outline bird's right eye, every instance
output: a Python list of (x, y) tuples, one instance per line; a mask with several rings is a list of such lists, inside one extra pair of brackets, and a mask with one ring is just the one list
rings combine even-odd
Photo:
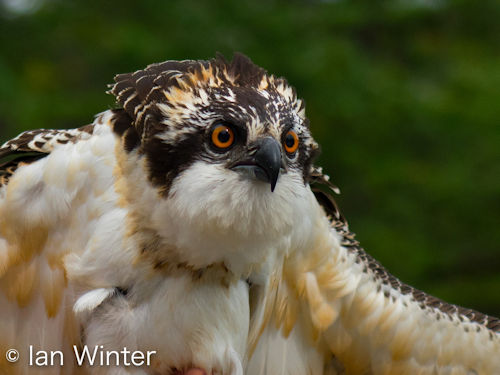
[(234, 143), (235, 136), (233, 131), (228, 125), (224, 124), (218, 124), (213, 128), (211, 136), (211, 141), (213, 145), (217, 148), (222, 150), (227, 149)]

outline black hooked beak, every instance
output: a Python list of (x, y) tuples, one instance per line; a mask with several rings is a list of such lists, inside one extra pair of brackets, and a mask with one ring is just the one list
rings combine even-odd
[(248, 153), (249, 158), (238, 162), (229, 168), (235, 171), (237, 171), (246, 175), (271, 184), (271, 191), (274, 191), (279, 175), (282, 164), (281, 147), (279, 143), (272, 137), (266, 137), (257, 140), (250, 148), (249, 155)]

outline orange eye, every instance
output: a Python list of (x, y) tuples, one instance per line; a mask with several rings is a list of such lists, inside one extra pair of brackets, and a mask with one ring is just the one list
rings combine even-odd
[(222, 149), (226, 149), (232, 145), (234, 141), (234, 133), (232, 129), (226, 125), (220, 124), (213, 129), (211, 137), (212, 143), (218, 148)]
[(292, 154), (298, 149), (299, 143), (299, 139), (297, 134), (292, 130), (291, 130), (286, 133), (283, 143), (285, 149), (287, 153)]

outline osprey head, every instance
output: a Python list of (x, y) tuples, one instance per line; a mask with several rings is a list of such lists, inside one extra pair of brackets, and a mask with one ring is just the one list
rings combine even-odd
[[(162, 238), (167, 238), (178, 247), (185, 246), (197, 236), (204, 239), (200, 246), (209, 246), (211, 236), (224, 237), (229, 247), (239, 246), (247, 238), (255, 244), (260, 238), (266, 241), (280, 234), (289, 233), (304, 214), (304, 200), (310, 191), (307, 184), (313, 158), (318, 148), (310, 133), (303, 103), (284, 79), (274, 77), (242, 55), (237, 53), (230, 63), (222, 57), (206, 61), (171, 61), (150, 65), (145, 69), (134, 73), (118, 75), (111, 90), (124, 110), (117, 112), (115, 131), (121, 134), (126, 152), (138, 156), (148, 182), (159, 200), (157, 207), (151, 209), (152, 221), (158, 212), (156, 227)], [(191, 240), (175, 238), (185, 228), (189, 228)], [(162, 223), (170, 229), (159, 228)]]

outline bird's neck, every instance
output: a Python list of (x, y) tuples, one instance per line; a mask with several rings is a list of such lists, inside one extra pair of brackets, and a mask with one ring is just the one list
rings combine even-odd
[(121, 147), (117, 149), (116, 187), (123, 208), (127, 210), (127, 226), (126, 235), (131, 245), (136, 248), (138, 263), (146, 265), (152, 270), (170, 273), (176, 270), (187, 270), (197, 277), (201, 274), (209, 274), (226, 278), (230, 275), (233, 279), (246, 279), (254, 275), (267, 273), (277, 256), (290, 251), (291, 244), (304, 241), (304, 237), (309, 235), (310, 218), (297, 218), (296, 222), (301, 224), (295, 227), (290, 224), (282, 225), (280, 220), (275, 220), (280, 228), (286, 227), (286, 230), (272, 230), (256, 233), (251, 222), (242, 226), (241, 220), (232, 220), (229, 227), (220, 225), (219, 220), (215, 220), (202, 212), (198, 216), (185, 211), (190, 207), (177, 200), (176, 194), (166, 197), (161, 195), (157, 188), (153, 187), (147, 177), (145, 159), (137, 152), (125, 153)]

